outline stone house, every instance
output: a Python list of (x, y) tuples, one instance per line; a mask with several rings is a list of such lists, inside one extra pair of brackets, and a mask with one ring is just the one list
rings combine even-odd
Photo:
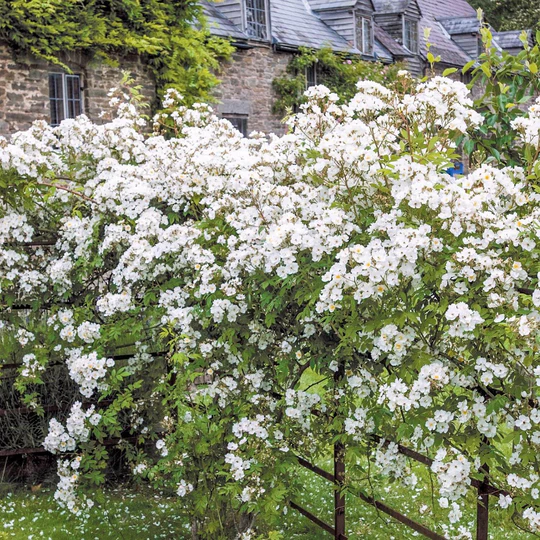
[[(214, 0), (201, 0), (212, 33), (230, 39), (236, 49), (232, 59), (223, 64), (220, 75), (221, 83), (215, 92), (218, 113), (227, 118), (242, 132), (258, 131), (281, 133), (284, 129), (280, 117), (271, 112), (275, 97), (272, 82), (284, 73), (288, 64), (301, 46), (317, 49), (327, 46), (337, 52), (387, 64), (400, 61), (416, 76), (422, 76), (428, 68), (424, 29), (430, 28), (431, 53), (441, 57), (439, 68), (455, 67), (460, 68), (479, 55), (479, 23), (474, 9), (464, 0)], [(8, 48), (0, 43), (0, 135), (7, 135), (28, 127), (34, 119), (44, 119), (54, 124), (83, 112), (96, 122), (108, 106), (107, 90), (119, 83), (122, 71), (130, 71), (150, 102), (155, 99), (155, 83), (150, 72), (138, 57), (124, 57), (119, 68), (93, 64), (81, 55), (71, 53), (62, 60), (73, 70), (70, 75), (57, 67), (29, 57), (16, 58)], [(495, 44), (514, 54), (523, 48), (517, 31), (495, 34)], [(317, 84), (317, 71), (315, 65), (305, 73), (309, 85)]]
[[(424, 30), (430, 28), (430, 49), (434, 56), (441, 56), (436, 69), (441, 71), (450, 67), (461, 68), (481, 53), (480, 26), (476, 11), (464, 0), (222, 0), (205, 4), (212, 33), (233, 38), (237, 50), (232, 61), (226, 64), (220, 76), (222, 84), (217, 93), (219, 100), (218, 111), (245, 132), (253, 130), (280, 132), (279, 118), (272, 114), (272, 80), (283, 73), (292, 55), (302, 46), (317, 48), (327, 46), (337, 51), (360, 56), (364, 59), (389, 63), (400, 61), (416, 76), (423, 76), (429, 68)], [(495, 33), (495, 45), (514, 53), (523, 48), (518, 38)], [(306, 75), (309, 85), (317, 82), (316, 69)]]

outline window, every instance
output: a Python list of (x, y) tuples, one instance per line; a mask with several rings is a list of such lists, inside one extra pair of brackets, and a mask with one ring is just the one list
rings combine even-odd
[(266, 0), (245, 0), (246, 32), (251, 37), (264, 40), (268, 40), (266, 3)]
[(317, 65), (318, 64), (314, 63), (306, 67), (305, 73), (306, 81), (306, 88), (309, 88), (317, 85), (318, 83)]
[(403, 44), (409, 51), (414, 53), (418, 52), (418, 21), (415, 21), (405, 18), (403, 24)]
[(356, 16), (356, 47), (364, 54), (369, 55), (373, 55), (373, 43), (372, 20), (369, 18), (358, 16)]
[(67, 118), (74, 118), (82, 113), (82, 103), (81, 80), (80, 75), (71, 75), (60, 73), (51, 73), (49, 76), (49, 95), (51, 114), (51, 125), (55, 126), (59, 125), (61, 121)]
[(247, 116), (237, 115), (223, 115), (223, 118), (228, 120), (243, 136), (248, 136), (248, 120)]

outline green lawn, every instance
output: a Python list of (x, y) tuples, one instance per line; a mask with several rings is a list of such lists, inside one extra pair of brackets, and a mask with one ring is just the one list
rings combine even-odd
[[(46, 489), (37, 493), (19, 488), (5, 491), (0, 500), (0, 540), (11, 539), (91, 540), (112, 539), (123, 540), (162, 539), (189, 540), (191, 536), (186, 518), (182, 515), (175, 497), (168, 497), (145, 490), (116, 489), (102, 492), (103, 502), (87, 521), (76, 518), (57, 507), (52, 497), (52, 490)], [(408, 540), (422, 537), (349, 494), (347, 498), (347, 522), (350, 539), (375, 540)], [(409, 489), (395, 484), (385, 486), (380, 492), (386, 503), (401, 512), (431, 528), (437, 528), (437, 524), (445, 521), (447, 511), (439, 509), (436, 500), (433, 506), (430, 490), (419, 486), (428, 486), (427, 477), (422, 477), (418, 488)], [(295, 501), (331, 524), (333, 496), (328, 483), (309, 472), (299, 469), (299, 473), (305, 480), (306, 492)], [(284, 539), (327, 540), (331, 537), (317, 528), (294, 510), (290, 509), (272, 528), (282, 530)], [(490, 537), (494, 540), (527, 540), (533, 537), (513, 527), (508, 516), (491, 505)], [(464, 506), (467, 529), (474, 533), (474, 491), (471, 489), (470, 497)], [(427, 474), (418, 469), (417, 475)]]
[(93, 512), (87, 522), (74, 516), (58, 508), (52, 496), (53, 490), (43, 490), (38, 493), (17, 489), (2, 495), (0, 499), (0, 539), (27, 539), (76, 540), (113, 539), (118, 540), (153, 539), (181, 539), (189, 537), (186, 520), (178, 514), (177, 499), (160, 496), (148, 491), (138, 492), (122, 489), (102, 492), (104, 501), (100, 508)]

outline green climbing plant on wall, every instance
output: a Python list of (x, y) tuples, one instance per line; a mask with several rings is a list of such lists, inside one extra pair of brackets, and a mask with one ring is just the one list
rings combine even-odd
[(209, 99), (211, 90), (220, 82), (216, 74), (221, 60), (229, 57), (233, 49), (228, 41), (211, 35), (205, 23), (199, 2), (194, 0), (0, 0), (0, 40), (8, 44), (15, 54), (30, 54), (61, 66), (66, 53), (76, 51), (86, 54), (93, 59), (114, 64), (118, 62), (118, 57), (124, 54), (140, 54), (154, 73), (160, 98), (165, 88), (174, 87), (184, 96), (187, 106), (196, 101)]
[(288, 66), (286, 72), (281, 76), (274, 79), (273, 84), (277, 97), (273, 107), (274, 112), (278, 114), (293, 110), (305, 101), (304, 93), (307, 81), (306, 70), (312, 66), (315, 66), (318, 84), (323, 84), (339, 95), (343, 101), (350, 100), (356, 92), (356, 83), (360, 80), (370, 80), (384, 84), (392, 82), (396, 79), (397, 73), (403, 67), (399, 64), (384, 65), (380, 62), (365, 61), (361, 59), (334, 52), (329, 48), (316, 50), (301, 47)]

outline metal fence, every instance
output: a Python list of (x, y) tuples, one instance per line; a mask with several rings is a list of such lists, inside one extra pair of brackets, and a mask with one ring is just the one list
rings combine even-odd
[[(53, 373), (50, 381), (42, 389), (44, 401), (44, 416), (37, 416), (33, 410), (23, 405), (13, 388), (12, 381), (16, 375), (15, 370), (20, 364), (5, 364), (1, 366), (0, 387), (0, 427), (0, 457), (5, 459), (4, 470), (9, 458), (21, 456), (43, 455), (48, 454), (40, 445), (47, 431), (48, 420), (57, 413), (64, 414), (69, 410), (76, 394), (76, 389), (65, 370), (65, 366), (55, 366), (59, 371)], [(444, 536), (406, 516), (383, 502), (360, 492), (347, 491), (345, 466), (346, 448), (342, 442), (336, 442), (333, 447), (333, 474), (301, 457), (297, 457), (298, 464), (332, 484), (334, 495), (334, 524), (327, 523), (294, 501), (290, 501), (290, 506), (337, 540), (347, 540), (346, 525), (346, 492), (383, 512), (407, 527), (433, 540), (447, 540)], [(489, 497), (511, 494), (507, 491), (489, 484), (489, 469), (484, 465), (478, 472), (483, 479), (470, 478), (470, 484), (477, 492), (476, 523), (476, 540), (488, 540), (489, 516)], [(401, 444), (396, 444), (399, 453), (427, 467), (432, 467), (433, 459)], [(127, 436), (121, 439), (111, 439), (101, 442), (106, 446), (113, 446), (122, 441), (134, 441), (138, 438), (134, 436)], [(345, 372), (341, 365), (333, 378), (336, 383), (340, 381)], [(374, 442), (388, 444), (393, 441), (372, 435)], [(131, 354), (112, 356), (118, 361), (129, 359)], [(165, 353), (154, 353), (153, 356), (163, 358)]]
[[(334, 474), (332, 474), (301, 457), (297, 458), (298, 464), (333, 484), (334, 494), (334, 522), (333, 526), (325, 522), (292, 500), (290, 506), (303, 515), (320, 528), (327, 532), (337, 540), (347, 540), (345, 521), (346, 512), (345, 497), (345, 456), (346, 450), (343, 444), (335, 443), (333, 451)], [(483, 476), (483, 481), (470, 477), (471, 487), (477, 491), (476, 520), (476, 540), (488, 540), (489, 516), (489, 496), (510, 495), (508, 491), (491, 485), (488, 481), (489, 470), (485, 466), (479, 471)], [(433, 540), (447, 540), (446, 537), (417, 522), (384, 503), (360, 492), (350, 492), (351, 496), (356, 496), (364, 502), (376, 508), (411, 529)], [(398, 443), (398, 453), (426, 466), (431, 467), (433, 459)], [(372, 440), (386, 444), (392, 442), (375, 435)]]
[[(346, 513), (345, 487), (346, 481), (345, 468), (346, 446), (339, 442), (334, 444), (333, 451), (333, 462), (334, 474), (330, 473), (301, 457), (297, 457), (298, 464), (333, 484), (334, 496), (334, 522), (333, 526), (327, 523), (307, 510), (296, 502), (291, 501), (289, 506), (303, 515), (318, 527), (332, 535), (335, 540), (347, 540), (346, 525), (345, 521)], [(470, 477), (470, 487), (475, 489), (477, 494), (476, 515), (476, 540), (488, 540), (489, 520), (489, 496), (510, 495), (508, 491), (491, 485), (488, 480), (489, 476), (489, 470), (488, 466), (482, 466), (478, 472), (482, 480)], [(446, 537), (417, 522), (381, 501), (356, 490), (349, 493), (393, 518), (410, 529), (415, 531), (432, 540), (447, 540)], [(430, 468), (433, 463), (431, 458), (401, 444), (397, 444), (398, 452), (403, 455), (417, 462)], [(340, 363), (334, 375), (334, 384), (337, 385), (344, 377), (344, 364)], [(373, 442), (387, 445), (394, 442), (376, 435), (372, 435)], [(487, 438), (483, 442), (487, 444)]]

